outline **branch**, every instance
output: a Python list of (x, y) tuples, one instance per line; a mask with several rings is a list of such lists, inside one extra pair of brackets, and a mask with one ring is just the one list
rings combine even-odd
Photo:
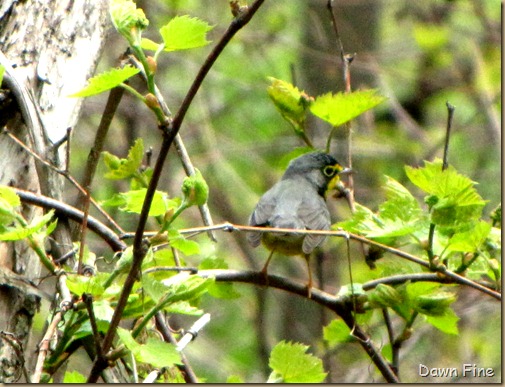
[[(377, 247), (387, 252), (430, 269), (429, 262), (403, 251), (374, 241), (362, 236), (344, 231), (303, 230), (278, 228), (259, 227), (236, 225), (228, 223), (212, 226), (212, 230), (221, 230), (229, 232), (236, 231), (250, 231), (264, 233), (279, 233), (284, 234), (289, 233), (301, 235), (321, 235), (333, 237), (340, 237), (352, 239), (369, 245)], [(431, 269), (435, 271), (440, 275), (447, 277), (453, 282), (471, 287), (491, 296), (497, 300), (501, 300), (501, 294), (474, 281), (468, 279), (449, 270), (443, 264)], [(183, 230), (179, 230), (182, 234), (204, 232), (208, 230), (204, 227), (199, 227)]]
[[(83, 212), (75, 208), (57, 200), (16, 188), (14, 188), (16, 193), (23, 202), (48, 209), (55, 209), (55, 216), (65, 217), (82, 224), (84, 217)], [(116, 233), (92, 216), (88, 216), (87, 225), (90, 229), (98, 235), (115, 251), (123, 251), (127, 246), (116, 234)]]
[[(355, 321), (352, 312), (353, 306), (349, 307), (348, 298), (334, 296), (313, 287), (311, 295), (311, 300), (330, 309), (342, 318), (351, 331), (353, 336), (363, 348), (377, 367), (387, 382), (400, 382), (388, 363), (377, 348), (373, 344), (370, 338)], [(303, 297), (307, 297), (307, 289), (305, 284), (298, 283), (282, 277), (270, 274), (265, 275), (261, 272), (245, 271), (223, 270), (203, 270), (198, 273), (203, 277), (214, 277), (217, 282), (237, 282), (250, 283), (260, 285), (265, 285), (265, 279), (268, 283), (268, 286), (297, 294)]]
[[(235, 17), (221, 39), (211, 52), (200, 69), (173, 121), (160, 123), (160, 128), (163, 132), (163, 139), (161, 147), (146, 194), (139, 219), (133, 243), (133, 262), (124, 284), (123, 289), (102, 345), (102, 352), (107, 353), (111, 346), (129, 296), (135, 282), (147, 250), (143, 244), (144, 232), (148, 217), (149, 211), (164, 165), (165, 160), (173, 141), (180, 129), (181, 125), (189, 107), (207, 74), (221, 53), (232, 38), (243, 26), (247, 24), (265, 0), (257, 0), (242, 13)], [(101, 371), (108, 365), (97, 358), (94, 363), (88, 379), (89, 383), (96, 382)]]

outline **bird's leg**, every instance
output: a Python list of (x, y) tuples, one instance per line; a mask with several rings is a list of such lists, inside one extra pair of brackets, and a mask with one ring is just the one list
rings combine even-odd
[(309, 299), (311, 298), (312, 280), (312, 275), (310, 265), (310, 254), (305, 254), (304, 257), (305, 257), (308, 273), (309, 279), (307, 285), (307, 295)]
[(262, 276), (263, 274), (264, 280), (264, 284), (267, 285), (268, 285), (268, 279), (267, 274), (268, 276), (267, 270), (268, 266), (273, 255), (275, 250), (272, 250), (264, 266), (261, 271)]

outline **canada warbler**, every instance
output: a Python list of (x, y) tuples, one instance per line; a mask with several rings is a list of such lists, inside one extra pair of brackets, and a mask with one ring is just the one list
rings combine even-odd
[[(330, 214), (325, 201), (326, 190), (333, 189), (341, 174), (348, 173), (350, 169), (342, 167), (335, 158), (328, 154), (321, 152), (312, 152), (293, 159), (279, 182), (278, 182), (261, 197), (249, 219), (249, 225), (255, 226), (303, 230), (330, 230)], [(323, 235), (288, 233), (272, 233), (250, 232), (247, 237), (249, 242), (253, 247), (257, 247), (261, 241), (271, 252), (262, 270), (266, 278), (267, 268), (275, 251), (285, 255), (301, 255), (305, 257), (308, 271), (309, 279), (307, 286), (310, 298), (312, 283), (312, 277), (309, 263), (310, 253), (326, 239)]]

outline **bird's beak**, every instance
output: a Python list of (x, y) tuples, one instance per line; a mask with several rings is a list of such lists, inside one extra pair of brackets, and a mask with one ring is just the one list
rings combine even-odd
[(338, 175), (345, 175), (354, 173), (354, 170), (350, 168), (344, 168), (343, 170), (338, 173)]

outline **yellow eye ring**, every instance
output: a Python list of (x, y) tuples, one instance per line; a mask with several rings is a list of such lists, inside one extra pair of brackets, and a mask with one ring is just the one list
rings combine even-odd
[(334, 166), (325, 166), (323, 170), (324, 175), (328, 177), (332, 177), (338, 172), (338, 168)]

